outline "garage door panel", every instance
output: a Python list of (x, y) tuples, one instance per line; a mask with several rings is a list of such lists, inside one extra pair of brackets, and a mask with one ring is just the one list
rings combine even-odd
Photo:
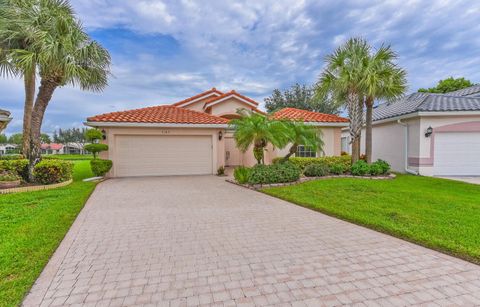
[(454, 132), (450, 133), (439, 133), (435, 135), (434, 175), (471, 176), (475, 176), (480, 175), (480, 133), (476, 132)]
[(157, 136), (135, 135), (133, 136), (116, 136), (116, 164), (115, 168), (117, 176), (151, 176), (212, 174), (212, 136)]

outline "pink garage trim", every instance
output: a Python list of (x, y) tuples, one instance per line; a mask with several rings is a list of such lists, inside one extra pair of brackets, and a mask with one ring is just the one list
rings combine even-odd
[(480, 132), (480, 121), (473, 121), (471, 122), (466, 122), (451, 124), (433, 128), (433, 132), (431, 136), (430, 147), (430, 157), (408, 157), (408, 166), (434, 166), (434, 153), (435, 135), (436, 133), (455, 132)]

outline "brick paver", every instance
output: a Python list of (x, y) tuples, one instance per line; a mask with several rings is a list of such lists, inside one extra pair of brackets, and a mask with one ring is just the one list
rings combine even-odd
[(227, 183), (220, 178), (209, 176), (196, 177), (140, 178), (109, 180), (99, 185), (24, 302), (24, 306), (201, 306), (325, 306), (348, 305), (366, 306), (441, 305), (480, 305), (480, 267), (464, 261), (427, 249), (252, 191)]

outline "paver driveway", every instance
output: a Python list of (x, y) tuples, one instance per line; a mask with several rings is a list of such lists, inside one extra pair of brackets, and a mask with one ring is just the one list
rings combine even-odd
[(329, 217), (283, 201), (227, 183), (223, 179), (211, 176), (199, 177), (143, 178), (110, 180), (100, 184), (75, 222), (72, 228), (24, 302), (26, 306), (43, 305), (86, 305), (105, 306), (160, 305), (165, 306), (210, 304), (223, 305), (296, 305), (336, 305), (357, 303), (372, 306), (412, 305), (424, 303), (443, 305), (480, 305), (480, 267), (358, 226)]

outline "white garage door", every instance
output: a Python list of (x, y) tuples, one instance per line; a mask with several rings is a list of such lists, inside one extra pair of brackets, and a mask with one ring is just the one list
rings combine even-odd
[(114, 164), (116, 176), (120, 177), (127, 176), (156, 176), (179, 175), (191, 175), (212, 174), (212, 136), (160, 136), (138, 135), (121, 135), (116, 137), (115, 142), (115, 159)]
[(435, 175), (470, 176), (480, 176), (480, 132), (456, 132), (454, 133), (439, 133), (435, 134), (434, 172)]

